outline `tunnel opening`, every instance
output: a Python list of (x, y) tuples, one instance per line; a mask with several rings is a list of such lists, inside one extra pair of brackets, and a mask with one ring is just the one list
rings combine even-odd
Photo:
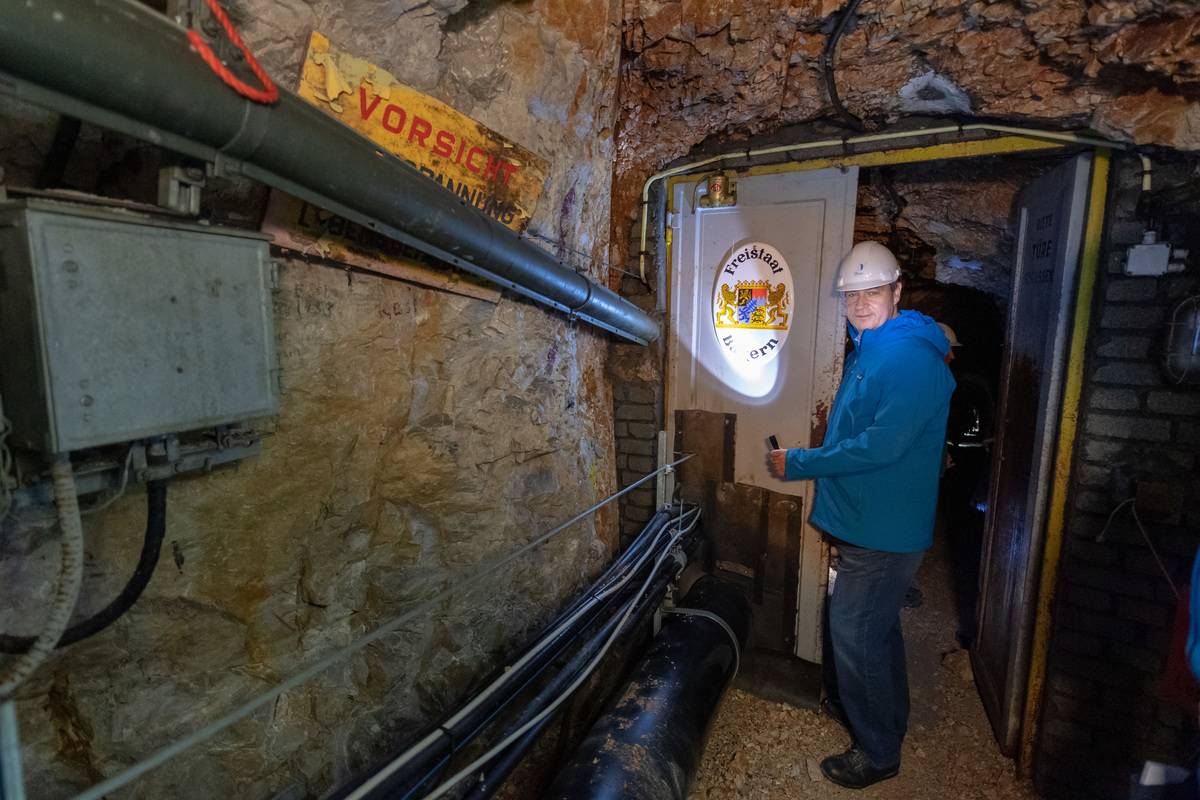
[[(854, 238), (884, 241), (902, 260), (905, 290), (900, 307), (914, 309), (948, 326), (954, 334), (949, 365), (956, 382), (946, 436), (947, 452), (939, 488), (937, 545), (928, 558), (946, 563), (926, 566), (926, 573), (953, 577), (949, 586), (925, 581), (931, 590), (947, 594), (955, 611), (954, 639), (963, 650), (969, 650), (975, 636), (980, 574), (1004, 354), (1012, 333), (1007, 313), (1012, 290), (1017, 241), (1017, 198), (1022, 189), (1063, 161), (1064, 157), (1013, 155), (864, 169), (860, 175)], [(910, 606), (922, 603), (921, 590), (916, 588), (907, 601)]]
[[(901, 147), (875, 142), (865, 145), (853, 190), (853, 239), (883, 241), (900, 257), (904, 287), (900, 308), (916, 310), (948, 326), (956, 337), (950, 367), (960, 387), (954, 395), (939, 505), (939, 525), (955, 533), (946, 556), (954, 562), (954, 585), (950, 590), (957, 613), (955, 640), (965, 648), (973, 641), (983, 526), (989, 501), (992, 452), (1002, 379), (1003, 355), (1012, 333), (1008, 316), (1018, 235), (1018, 195), (1042, 175), (1075, 157), (1071, 148), (1051, 153), (1012, 152), (963, 158), (914, 155)], [(670, 272), (698, 254), (692, 250), (676, 253), (692, 235), (676, 221), (710, 202), (711, 172), (707, 183), (688, 175), (669, 179), (665, 201), (668, 236), (656, 243), (670, 265), (659, 264), (650, 278), (668, 298), (681, 287)], [(780, 143), (786, 138), (780, 133), (725, 152), (734, 158), (774, 149), (801, 164), (797, 173), (789, 163), (758, 163), (725, 171), (725, 182), (738, 192), (756, 177), (784, 173), (803, 179), (804, 171), (831, 165), (842, 170), (857, 163), (854, 156), (818, 158), (805, 167), (799, 153)], [(802, 596), (789, 613), (786, 606), (775, 614), (819, 615), (824, 593), (814, 593), (807, 606)], [(709, 142), (684, 161), (710, 163), (723, 151), (720, 142)], [(803, 142), (830, 136), (820, 125), (787, 132), (787, 138)], [(802, 639), (805, 622), (797, 621), (798, 638), (786, 637), (767, 648), (779, 652)], [(688, 344), (664, 355), (669, 366), (687, 356)], [(680, 402), (671, 396), (677, 385), (667, 382), (667, 419)], [(811, 672), (803, 673), (809, 689), (793, 695), (814, 703)], [(823, 646), (800, 657), (811, 662), (823, 661)], [(818, 403), (812, 441), (823, 431)], [(795, 553), (771, 550), (769, 559), (797, 557)], [(768, 399), (780, 390), (774, 387), (759, 393)], [(775, 202), (785, 202), (789, 189), (783, 188)], [(785, 595), (793, 590), (782, 584), (774, 588)], [(755, 566), (747, 565), (745, 574), (755, 574)], [(805, 574), (811, 583), (818, 569)], [(766, 683), (785, 680), (780, 674)]]
[[(666, 178), (666, 191), (659, 195), (659, 214), (651, 224), (648, 251), (657, 255), (646, 268), (648, 291), (632, 275), (623, 278), (622, 289), (644, 307), (656, 306), (670, 317), (680, 285), (670, 272), (680, 264), (678, 252), (693, 236), (677, 222), (696, 208), (707, 209), (712, 170), (719, 169), (737, 202), (759, 190), (746, 178), (788, 171), (807, 157), (816, 165), (808, 168), (858, 169), (853, 238), (886, 241), (902, 258), (906, 288), (901, 307), (921, 311), (953, 328), (961, 345), (953, 351), (958, 364), (951, 366), (959, 385), (951, 427), (958, 440), (941, 484), (938, 532), (927, 570), (935, 580), (938, 629), (927, 638), (938, 643), (931, 657), (921, 658), (921, 677), (939, 681), (936, 689), (964, 701), (973, 721), (960, 732), (972, 739), (1004, 738), (1002, 712), (994, 712), (992, 720), (983, 713), (970, 647), (977, 642), (975, 612), (979, 605), (980, 557), (985, 545), (984, 525), (994, 492), (990, 477), (992, 438), (1000, 417), (1005, 358), (1014, 335), (1038, 326), (1010, 319), (1012, 288), (1019, 236), (1018, 200), (1022, 190), (1071, 165), (1083, 149), (1067, 147), (1048, 152), (1022, 152), (894, 164), (875, 152), (885, 165), (872, 164), (862, 149), (847, 150), (844, 141), (827, 154), (790, 151), (785, 142), (831, 138), (831, 131), (818, 125), (733, 145), (713, 141), (676, 163), (708, 162), (698, 170), (703, 187), (695, 174)], [(660, 403), (665, 424), (669, 428), (677, 385), (668, 378), (665, 398), (640, 397), (637, 361), (618, 358), (614, 375), (618, 392), (616, 410)], [(1130, 221), (1109, 244), (1113, 221), (1105, 216), (1103, 195), (1099, 195), (1099, 209), (1089, 210), (1113, 252), (1099, 263), (1100, 234), (1092, 232), (1091, 271), (1100, 275), (1120, 273), (1130, 227), (1146, 228), (1147, 220)], [(771, 714), (782, 695), (769, 686), (750, 687), (744, 679), (739, 688), (754, 690), (740, 695), (730, 716)], [(1026, 564), (993, 569), (1007, 580), (1031, 580), (1040, 573), (1040, 548), (1025, 546)], [(792, 681), (791, 703), (796, 703), (795, 684), (802, 678), (807, 682), (805, 706), (816, 702), (812, 675), (795, 668), (775, 671), (766, 682)], [(1122, 201), (1129, 203), (1131, 174), (1136, 177), (1138, 158), (1122, 155), (1117, 158)], [(1073, 285), (1058, 293), (1062, 304), (1059, 321), (1081, 316)], [(927, 730), (954, 723), (952, 702), (938, 713), (919, 722)], [(753, 161), (756, 151), (775, 145), (790, 163)], [(1051, 432), (1036, 430), (1029, 434), (1051, 450), (1062, 449), (1062, 441)], [(661, 348), (651, 357), (661, 359), (668, 374), (680, 357)], [(729, 783), (702, 769), (701, 786), (729, 788)], [(752, 585), (756, 570), (749, 561), (741, 568)], [(1180, 242), (1189, 237), (1179, 229), (1163, 235)], [(1033, 771), (1035, 761), (1025, 754), (1020, 769)], [(729, 756), (728, 743), (718, 746), (717, 760)], [(1058, 725), (1053, 709), (1045, 716), (1050, 726)], [(946, 686), (943, 673), (956, 676), (953, 686)], [(1008, 647), (1005, 657), (1026, 658)], [(618, 432), (619, 458), (625, 442)], [(1084, 199), (1096, 193), (1085, 186)], [(753, 666), (755, 652), (752, 647), (748, 661)], [(896, 150), (912, 143), (901, 141)]]

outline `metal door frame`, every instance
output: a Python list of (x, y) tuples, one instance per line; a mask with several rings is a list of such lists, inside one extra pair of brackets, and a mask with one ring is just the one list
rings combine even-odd
[[(824, 157), (779, 164), (750, 165), (734, 169), (740, 176), (852, 166), (865, 167), (895, 165), (1044, 151), (1048, 155), (1068, 149), (1092, 149), (1093, 156), (1086, 224), (1076, 285), (1074, 312), (1065, 371), (1065, 386), (1060, 407), (1051, 492), (1045, 513), (1046, 529), (1043, 538), (1032, 647), (1017, 760), (1018, 771), (1025, 776), (1031, 773), (1039, 728), (1051, 629), (1051, 612), (1060, 564), (1082, 386), (1085, 354), (1090, 330), (1091, 312), (1100, 260), (1112, 151), (1126, 149), (1121, 145), (1079, 147), (1079, 143), (1010, 135)], [(660, 290), (665, 330), (669, 330), (672, 242), (671, 229), (664, 214), (665, 255), (660, 267)], [(668, 177), (665, 188), (668, 214), (676, 210), (669, 204), (675, 184), (697, 180), (697, 172)], [(664, 377), (663, 394), (664, 417), (671, 416), (670, 401)], [(660, 436), (659, 462), (669, 463), (667, 448)], [(659, 492), (667, 497), (673, 488), (668, 475)], [(672, 337), (666, 336), (664, 366), (671, 355)], [(698, 174), (722, 169), (725, 164), (715, 163)], [(828, 562), (828, 547), (822, 543), (822, 563)]]
[[(978, 649), (970, 651), (977, 681), (991, 718), (990, 702), (995, 705), (998, 716), (990, 720), (1004, 754), (1016, 753), (1028, 684), (1028, 666), (1032, 644), (1037, 595), (1040, 585), (1041, 563), (1033, 554), (1044, 551), (1044, 533), (1061, 419), (1057, 414), (1040, 415), (1033, 420), (1034, 448), (1030, 475), (1013, 487), (1027, 497), (1022, 522), (1028, 525), (1029, 555), (1024, 574), (1009, 582), (1001, 575), (1000, 587), (1012, 589), (1017, 600), (1010, 629), (1002, 683), (993, 684), (994, 670), (977, 668), (986, 662)], [(1039, 408), (1043, 395), (1050, 406), (1061, 406), (1071, 339), (1075, 294), (1079, 281), (1089, 205), (1087, 201), (1094, 156), (1087, 152), (1074, 155), (1075, 162), (1085, 158), (1087, 164), (1073, 167), (1087, 170), (1084, 175), (1072, 170), (1072, 186), (1065, 190), (1074, 199), (1069, 208), (1079, 210), (1079, 228), (1065, 227), (1062, 239), (1063, 253), (1070, 261), (1055, 278), (1062, 281), (1056, 301), (1049, 310), (1051, 325), (1040, 348), (1044, 357), (1045, 381), (1037, 392)], [(1014, 331), (1020, 323), (1018, 315), (1024, 294), (1041, 290), (1022, 285), (1028, 267), (1025, 249), (1029, 232), (1023, 208), (1015, 250), (1016, 260), (1005, 333)], [(1004, 423), (1010, 411), (1008, 389), (1017, 354), (1014, 347), (1007, 347), (1002, 367), (1000, 405), (996, 419), (1001, 420), (994, 446), (994, 466), (1003, 461), (1009, 432)], [(988, 497), (988, 525), (995, 520), (993, 512), (1002, 506), (999, 495), (1004, 477), (1000, 469), (992, 469)], [(991, 534), (1000, 526), (985, 527), (983, 562), (989, 565), (995, 548), (1002, 545)], [(980, 599), (987, 600), (993, 575), (990, 569), (981, 569)], [(978, 609), (979, 631), (983, 631), (987, 608), (986, 602)], [(1037, 483), (1029, 484), (1028, 477), (1037, 477)], [(1072, 216), (1063, 223), (1071, 227)]]
[(1109, 186), (1111, 150), (1097, 147), (1093, 152), (1086, 220), (1078, 273), (1073, 322), (1068, 344), (1056, 450), (1050, 497), (1046, 510), (1046, 531), (1043, 543), (1042, 570), (1037, 594), (1032, 647), (1026, 685), (1026, 696), (1016, 758), (1019, 772), (1025, 778), (1032, 774), (1049, 651), (1053, 604), (1066, 525), (1066, 511), (1073, 464), (1088, 335), (1090, 331), (1094, 292), (1100, 267), (1105, 213)]

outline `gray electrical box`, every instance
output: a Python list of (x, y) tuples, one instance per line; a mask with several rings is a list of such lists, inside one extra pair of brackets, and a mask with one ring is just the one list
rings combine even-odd
[(268, 240), (256, 234), (214, 229), (169, 219), (65, 203), (31, 199), (0, 204), (0, 389), (13, 430), (10, 442), (38, 451), (63, 452), (218, 425), (276, 413), (278, 406)]

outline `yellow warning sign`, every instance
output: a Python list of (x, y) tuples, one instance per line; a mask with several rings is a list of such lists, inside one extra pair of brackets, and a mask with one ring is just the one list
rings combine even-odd
[[(462, 113), (397, 81), (385, 70), (333, 48), (324, 34), (312, 32), (297, 94), (406, 161), (432, 180), (458, 195), (462, 200), (517, 232), (525, 228), (544, 186), (549, 164), (545, 159), (509, 141)], [(370, 229), (273, 189), (262, 228), (279, 246), (444, 290), (496, 302), (500, 292), (478, 280), (429, 265), (432, 259)]]
[(405, 160), (429, 177), (481, 211), (513, 229), (522, 230), (527, 223), (544, 186), (549, 162), (443, 103), (402, 84), (383, 69), (335, 49), (320, 32), (312, 32), (298, 94)]

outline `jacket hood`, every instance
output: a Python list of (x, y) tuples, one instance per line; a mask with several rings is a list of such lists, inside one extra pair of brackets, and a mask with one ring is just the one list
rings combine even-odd
[(909, 310), (901, 310), (898, 315), (878, 328), (863, 331), (861, 338), (855, 327), (848, 321), (847, 326), (856, 348), (862, 347), (864, 341), (869, 340), (873, 345), (913, 338), (924, 340), (935, 349), (942, 358), (950, 351), (950, 343), (934, 319), (917, 311)]

